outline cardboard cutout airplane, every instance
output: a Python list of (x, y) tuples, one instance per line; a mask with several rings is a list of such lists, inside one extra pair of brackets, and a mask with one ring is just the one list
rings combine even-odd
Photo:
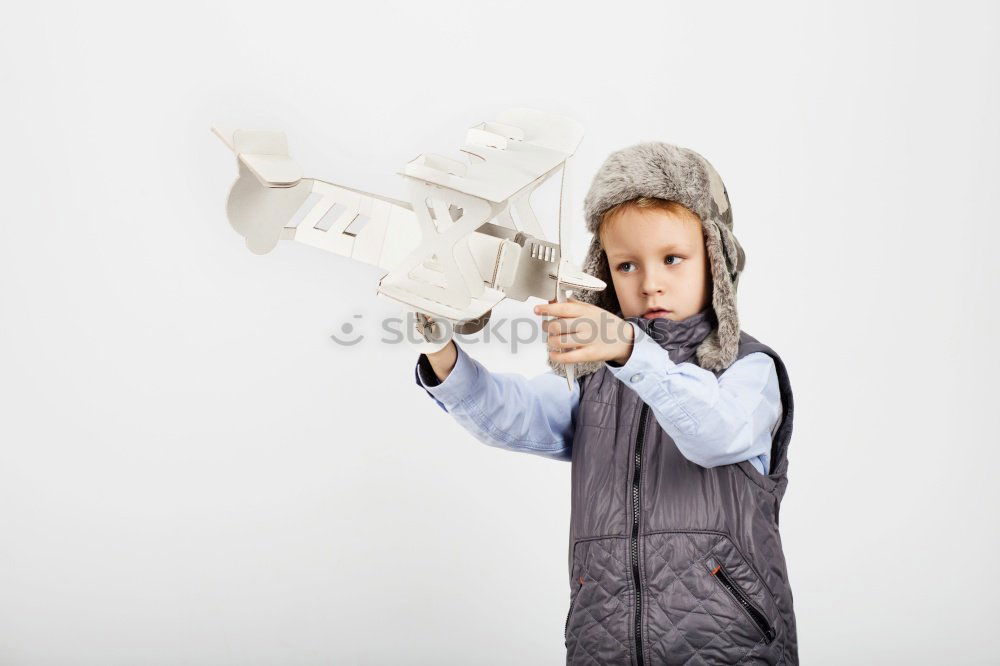
[[(568, 163), (583, 136), (583, 128), (571, 119), (528, 109), (513, 109), (499, 114), (496, 122), (485, 122), (468, 129), (461, 150), (468, 156), (464, 162), (433, 154), (421, 154), (399, 171), (407, 183), (409, 203), (306, 177), (290, 155), (283, 132), (212, 127), (212, 131), (237, 155), (238, 177), (228, 196), (227, 213), (231, 225), (245, 238), (248, 249), (257, 254), (269, 253), (280, 240), (295, 240), (388, 270), (375, 293), (415, 311), (420, 351), (427, 353), (443, 349), (454, 333), (471, 334), (485, 327), (493, 308), (505, 298), (524, 301), (530, 296), (564, 302), (571, 290), (602, 290), (605, 282), (573, 268), (561, 250), (569, 235)], [(547, 241), (530, 205), (530, 195), (556, 173), (562, 175), (557, 242)], [(568, 385), (573, 388), (572, 366), (567, 366)]]

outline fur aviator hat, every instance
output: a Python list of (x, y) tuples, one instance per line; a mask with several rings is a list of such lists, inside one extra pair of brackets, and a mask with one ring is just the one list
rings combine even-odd
[[(745, 253), (733, 233), (732, 213), (727, 191), (718, 173), (704, 157), (689, 149), (661, 142), (650, 142), (635, 145), (612, 153), (596, 173), (584, 203), (587, 230), (593, 235), (583, 266), (584, 271), (605, 281), (608, 287), (601, 291), (582, 291), (573, 295), (580, 301), (594, 304), (617, 315), (622, 315), (613, 285), (609, 263), (598, 232), (604, 213), (618, 204), (641, 197), (654, 197), (680, 203), (700, 217), (712, 278), (712, 304), (715, 326), (696, 349), (697, 365), (712, 371), (724, 370), (736, 360), (740, 335), (736, 298), (739, 276), (745, 265)], [(604, 362), (574, 363), (575, 375), (579, 377), (598, 370)], [(558, 375), (566, 376), (565, 366), (548, 358), (549, 365)]]

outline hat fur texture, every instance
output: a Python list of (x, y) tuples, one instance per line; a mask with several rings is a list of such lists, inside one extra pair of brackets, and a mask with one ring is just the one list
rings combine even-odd
[[(712, 306), (717, 324), (696, 349), (697, 365), (709, 370), (722, 371), (734, 362), (737, 356), (740, 332), (736, 298), (739, 277), (745, 265), (745, 253), (733, 233), (732, 211), (727, 191), (720, 176), (706, 159), (692, 150), (663, 142), (648, 142), (631, 146), (612, 153), (596, 173), (584, 203), (587, 230), (594, 234), (582, 267), (584, 271), (603, 280), (608, 285), (603, 291), (582, 291), (573, 294), (577, 300), (594, 304), (617, 315), (622, 315), (613, 284), (609, 263), (598, 232), (604, 212), (619, 204), (641, 197), (653, 197), (680, 203), (700, 217), (712, 278)], [(596, 371), (603, 366), (602, 360), (572, 364), (577, 377)], [(559, 375), (566, 376), (565, 365), (548, 358), (549, 366)]]

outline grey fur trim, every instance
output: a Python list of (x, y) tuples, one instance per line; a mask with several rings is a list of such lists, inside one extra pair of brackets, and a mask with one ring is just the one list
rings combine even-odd
[[(745, 265), (745, 254), (734, 234), (731, 205), (722, 179), (709, 162), (693, 150), (661, 142), (647, 142), (628, 147), (611, 154), (596, 173), (584, 202), (586, 227), (593, 236), (583, 264), (584, 271), (605, 281), (608, 286), (604, 291), (574, 293), (578, 300), (594, 304), (618, 315), (622, 315), (614, 289), (606, 254), (601, 246), (598, 231), (603, 214), (613, 206), (643, 196), (676, 201), (694, 212), (701, 220), (712, 277), (712, 305), (718, 324), (696, 349), (697, 364), (705, 369), (720, 371), (729, 367), (737, 356), (740, 332), (736, 295), (740, 275)], [(575, 375), (579, 377), (601, 369), (604, 362), (575, 363)], [(565, 366), (547, 357), (549, 366), (557, 374), (565, 377)]]

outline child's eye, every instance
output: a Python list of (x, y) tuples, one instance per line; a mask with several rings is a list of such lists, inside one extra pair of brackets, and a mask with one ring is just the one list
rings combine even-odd
[(619, 271), (627, 273), (633, 271), (627, 270), (623, 267), (629, 266), (633, 266), (635, 265), (631, 262), (623, 262), (616, 267)]
[(670, 265), (675, 265), (684, 259), (680, 257), (675, 255), (669, 255), (668, 254), (667, 259), (673, 258), (677, 260), (678, 261), (670, 262), (666, 262)]

